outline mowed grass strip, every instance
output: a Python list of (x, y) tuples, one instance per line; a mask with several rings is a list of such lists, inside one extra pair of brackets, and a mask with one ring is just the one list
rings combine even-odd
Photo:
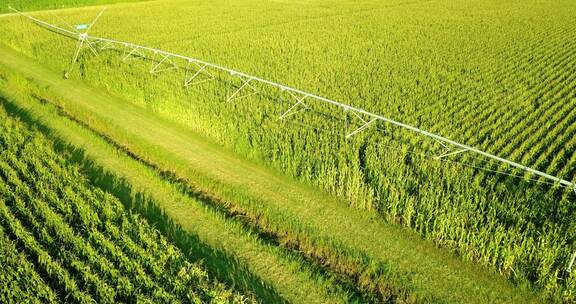
[[(419, 297), (452, 302), (531, 302), (535, 295), (513, 285), (497, 274), (471, 264), (462, 262), (456, 257), (441, 250), (411, 234), (373, 219), (367, 213), (349, 208), (345, 204), (281, 176), (262, 167), (243, 161), (184, 128), (160, 118), (154, 114), (120, 99), (108, 96), (74, 81), (63, 81), (57, 74), (2, 46), (0, 52), (3, 64), (50, 88), (69, 102), (68, 106), (92, 113), (92, 120), (107, 124), (112, 129), (119, 128), (131, 137), (116, 139), (132, 147), (144, 147), (145, 157), (171, 169), (187, 179), (194, 180), (189, 174), (198, 172), (217, 179), (266, 203), (261, 208), (280, 210), (287, 215), (286, 222), (294, 221), (316, 232), (311, 238), (334, 240), (335, 244), (340, 244), (363, 253), (375, 261), (383, 262), (390, 267), (390, 271), (399, 275)], [(177, 204), (168, 204), (163, 206), (170, 215), (186, 221), (193, 219), (183, 218), (181, 207)], [(137, 175), (127, 179), (145, 183)], [(168, 194), (158, 191), (154, 194), (160, 197)]]

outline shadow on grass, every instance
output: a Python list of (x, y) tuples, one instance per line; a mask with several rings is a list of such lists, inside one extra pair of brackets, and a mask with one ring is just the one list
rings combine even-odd
[(56, 150), (68, 155), (66, 160), (79, 166), (89, 179), (92, 184), (116, 196), (128, 210), (136, 211), (141, 214), (165, 236), (175, 244), (192, 261), (202, 260), (204, 267), (211, 276), (216, 278), (247, 294), (254, 294), (262, 303), (279, 303), (286, 302), (272, 287), (267, 285), (257, 276), (253, 274), (235, 258), (222, 250), (211, 246), (201, 241), (199, 237), (184, 230), (165, 213), (152, 198), (140, 192), (133, 190), (130, 184), (124, 180), (107, 171), (86, 157), (84, 150), (73, 146), (52, 135), (51, 129), (33, 117), (30, 113), (4, 98), (0, 96), (0, 103), (8, 112), (17, 117), (23, 122), (39, 130), (54, 141)]

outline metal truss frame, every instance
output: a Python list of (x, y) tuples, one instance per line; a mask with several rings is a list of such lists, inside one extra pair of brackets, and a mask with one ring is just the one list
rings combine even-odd
[(310, 108), (309, 107), (304, 101), (307, 97), (306, 95), (300, 96), (300, 97), (290, 91), (286, 91), (290, 96), (296, 100), (296, 103), (295, 103), (288, 109), (279, 116), (278, 119), (281, 120), (289, 116), (291, 116), (303, 111), (304, 111)]
[[(510, 160), (492, 154), (473, 147), (395, 120), (355, 107), (282, 84), (250, 75), (222, 66), (197, 59), (161, 50), (132, 43), (88, 35), (88, 32), (100, 17), (105, 10), (102, 10), (83, 34), (70, 26), (75, 31), (70, 31), (23, 13), (10, 7), (10, 9), (30, 20), (40, 26), (67, 37), (77, 40), (78, 44), (69, 67), (65, 74), (66, 78), (79, 57), (80, 52), (86, 48), (90, 49), (94, 54), (98, 55), (96, 46), (101, 45), (100, 50), (111, 49), (123, 50), (124, 55), (123, 60), (135, 57), (140, 57), (153, 60), (157, 63), (149, 72), (153, 74), (163, 71), (179, 69), (174, 60), (183, 60), (188, 63), (185, 68), (186, 72), (184, 83), (184, 87), (201, 83), (194, 80), (202, 74), (208, 77), (207, 81), (215, 79), (214, 75), (207, 69), (228, 73), (232, 76), (240, 79), (241, 84), (232, 94), (228, 95), (226, 102), (231, 102), (260, 93), (251, 83), (256, 83), (276, 88), (291, 95), (296, 101), (291, 107), (280, 115), (278, 119), (281, 120), (310, 108), (304, 101), (312, 100), (334, 106), (350, 112), (362, 122), (361, 126), (346, 135), (347, 139), (351, 138), (377, 122), (381, 122), (401, 128), (431, 139), (437, 142), (445, 148), (445, 152), (435, 157), (438, 161), (465, 152), (476, 154), (491, 160), (505, 164), (535, 175), (559, 185), (571, 189), (576, 193), (576, 185), (568, 180), (557, 177)], [(570, 260), (567, 271), (571, 273), (573, 265), (576, 260), (576, 250)], [(193, 75), (189, 77), (189, 69), (191, 64), (197, 65), (198, 69)], [(146, 56), (145, 52), (150, 52), (161, 57), (160, 61)], [(167, 62), (171, 63), (172, 67), (158, 69)], [(249, 93), (240, 94), (243, 90), (252, 89)], [(459, 148), (454, 151), (451, 147)]]
[(371, 116), (369, 120), (364, 119), (361, 115), (361, 113), (357, 113), (354, 109), (345, 109), (345, 112), (349, 112), (350, 113), (362, 122), (361, 126), (358, 127), (354, 130), (346, 135), (346, 139), (349, 139), (367, 128), (371, 125), (374, 124), (377, 120), (376, 118), (372, 117)]
[[(170, 55), (156, 54), (154, 54), (162, 58), (159, 60), (154, 60), (158, 63), (150, 70), (150, 74), (156, 74), (165, 71), (173, 70), (175, 69), (179, 69), (178, 65), (172, 60), (170, 59), (171, 57)], [(167, 64), (171, 66), (160, 69), (158, 69), (162, 66)]]
[[(123, 51), (124, 55), (122, 58), (123, 61), (126, 61), (130, 59), (135, 57), (146, 58), (146, 57), (145, 53), (140, 51), (140, 50), (145, 48), (140, 46), (136, 46), (129, 44), (124, 44), (124, 46)], [(111, 42), (109, 41), (102, 41), (105, 43)], [(114, 45), (114, 42), (109, 45)], [(114, 47), (109, 47), (112, 48)]]
[(99, 55), (96, 49), (95, 43), (87, 39), (87, 37), (88, 37), (86, 33), (83, 33), (78, 35), (78, 43), (69, 66), (65, 72), (64, 77), (67, 78), (69, 77), (69, 74), (72, 70), (74, 66), (77, 62), (81, 52), (86, 48), (90, 50), (95, 56)]
[(110, 42), (103, 42), (97, 41), (96, 44), (98, 45), (98, 49), (102, 51), (105, 50), (110, 49), (114, 49), (114, 44)]
[[(192, 86), (203, 83), (209, 81), (215, 80), (215, 76), (207, 70), (207, 64), (200, 64), (193, 60), (189, 60), (185, 68), (185, 74), (184, 87)], [(195, 73), (189, 76), (190, 72), (190, 65), (194, 65), (198, 68)], [(204, 75), (208, 79), (200, 80), (194, 80), (201, 75)]]
[(451, 152), (450, 153), (451, 149), (448, 150), (448, 151), (442, 154), (435, 157), (435, 158), (439, 160), (446, 157), (462, 153), (468, 151), (468, 149), (462, 149)]
[[(259, 91), (250, 83), (255, 80), (254, 78), (243, 75), (238, 73), (232, 72), (230, 72), (230, 75), (235, 77), (239, 79), (240, 80), (242, 84), (234, 91), (227, 98), (226, 102), (230, 102), (248, 97), (259, 93)], [(242, 94), (238, 94), (249, 87), (252, 91), (248, 93)], [(208, 66), (208, 63), (203, 63), (207, 66)]]
[[(367, 118), (368, 120), (361, 118), (364, 123), (360, 128), (348, 134), (349, 138), (378, 121), (408, 130), (420, 135), (434, 140), (446, 147), (449, 145), (461, 149), (458, 153), (469, 152), (506, 164), (558, 184), (573, 189), (576, 193), (576, 185), (570, 181), (557, 177), (521, 164), (455, 141), (442, 136), (371, 112), (301, 90), (234, 70), (229, 68), (197, 59), (153, 48), (122, 41), (92, 36), (85, 33), (81, 35), (41, 20), (11, 8), (10, 9), (35, 23), (52, 31), (77, 40), (81, 43), (87, 41), (93, 44), (103, 44), (108, 48), (112, 48), (116, 45), (118, 49), (130, 49), (125, 58), (137, 55), (146, 58), (144, 51), (167, 56), (171, 59), (185, 60), (187, 62), (193, 62), (201, 66), (202, 72), (209, 68), (215, 70), (228, 73), (241, 80), (242, 84), (227, 98), (227, 102), (245, 98), (257, 94), (258, 90), (251, 83), (257, 83), (270, 86), (289, 93), (297, 99), (297, 103), (279, 117), (283, 118), (290, 116), (295, 107), (302, 105), (309, 107), (303, 103), (304, 99), (309, 99), (328, 104)], [(252, 92), (239, 95), (245, 88), (251, 88)], [(103, 12), (103, 10), (90, 25), (89, 30)], [(440, 159), (457, 153), (439, 155)], [(184, 84), (189, 83), (186, 79)]]

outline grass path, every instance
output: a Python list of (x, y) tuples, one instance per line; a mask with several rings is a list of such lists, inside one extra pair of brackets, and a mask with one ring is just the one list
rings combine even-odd
[[(349, 208), (346, 204), (293, 181), (267, 169), (240, 159), (198, 135), (133, 104), (92, 89), (78, 82), (61, 80), (60, 75), (5, 47), (0, 47), (0, 63), (33, 79), (67, 100), (73, 101), (73, 106), (93, 113), (95, 119), (104, 119), (110, 124), (126, 132), (133, 140), (124, 144), (146, 146), (151, 152), (147, 156), (154, 161), (178, 169), (178, 174), (193, 180), (192, 174), (200, 173), (234, 187), (259, 199), (263, 203), (262, 207), (280, 211), (287, 215), (287, 220), (294, 220), (316, 232), (316, 237), (330, 240), (361, 252), (373, 260), (385, 263), (394, 272), (409, 280), (413, 292), (424, 297), (450, 302), (474, 303), (515, 302), (531, 302), (535, 295), (515, 286), (497, 274), (472, 264), (463, 262), (456, 257), (436, 248), (428, 242), (423, 241), (413, 234), (373, 219), (369, 213)], [(170, 216), (175, 216), (183, 227), (192, 227), (197, 220), (193, 214), (187, 214), (186, 206), (177, 202), (171, 202), (163, 207)], [(133, 176), (128, 179), (146, 184), (146, 178)], [(68, 134), (80, 143), (83, 139), (81, 135)], [(122, 162), (107, 166), (121, 168), (125, 166)], [(59, 126), (59, 132), (66, 133), (65, 126)], [(100, 161), (111, 162), (107, 158), (99, 156)], [(171, 197), (158, 191), (155, 195)], [(51, 124), (50, 120), (44, 118), (45, 124)], [(238, 243), (233, 246), (246, 246)], [(86, 147), (88, 152), (94, 148)], [(209, 228), (205, 233), (212, 233)]]

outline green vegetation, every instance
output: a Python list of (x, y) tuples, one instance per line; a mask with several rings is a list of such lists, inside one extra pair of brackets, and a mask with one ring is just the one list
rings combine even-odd
[(103, 5), (116, 3), (121, 2), (131, 2), (144, 1), (142, 0), (5, 0), (0, 6), (0, 14), (5, 13), (9, 13), (13, 12), (8, 8), (11, 7), (17, 9), (21, 11), (31, 11), (53, 9), (59, 9), (63, 8), (84, 6), (93, 5)]
[[(352, 117), (315, 105), (315, 109), (333, 116), (330, 120), (311, 110), (279, 122), (277, 116), (289, 106), (290, 96), (260, 87), (262, 94), (232, 103), (222, 102), (237, 83), (228, 75), (216, 75), (221, 80), (183, 89), (183, 71), (149, 75), (152, 63), (134, 59), (123, 61), (117, 52), (107, 50), (98, 57), (84, 56), (74, 76), (101, 90), (133, 102), (137, 107), (121, 103), (90, 105), (82, 92), (72, 90), (64, 99), (48, 98), (51, 104), (147, 164), (181, 187), (191, 187), (208, 193), (223, 212), (245, 218), (244, 225), (276, 239), (283, 256), (293, 248), (303, 264), (326, 264), (320, 277), (340, 277), (339, 288), (370, 298), (402, 297), (438, 301), (455, 292), (453, 300), (462, 302), (471, 289), (439, 280), (425, 288), (427, 275), (439, 270), (432, 265), (440, 255), (410, 254), (408, 248), (398, 252), (384, 250), (388, 239), (403, 245), (388, 233), (369, 235), (389, 222), (406, 228), (465, 259), (487, 266), (520, 285), (528, 283), (551, 301), (575, 301), (576, 277), (565, 271), (573, 250), (576, 229), (574, 192), (434, 160), (413, 150), (438, 155), (442, 147), (395, 128), (379, 125), (345, 141), (346, 120), (356, 124)], [(565, 0), (551, 2), (478, 0), (470, 1), (312, 1), (292, 3), (245, 0), (204, 2), (175, 0), (156, 3), (116, 5), (108, 11), (92, 34), (135, 42), (197, 57), (349, 103), (446, 136), (570, 180), (575, 173), (576, 62), (574, 54), (576, 3)], [(72, 42), (48, 33), (18, 18), (0, 18), (0, 41), (54, 69), (62, 71), (72, 54)], [(322, 195), (310, 199), (299, 190), (283, 191), (276, 183), (258, 182), (250, 177), (285, 180), (262, 169), (243, 166), (215, 173), (234, 164), (220, 160), (233, 158), (208, 145), (185, 143), (192, 129), (243, 156), (333, 194), (363, 212), (346, 210), (341, 203)], [(69, 22), (90, 19), (99, 9), (90, 8), (57, 14)], [(519, 173), (494, 163), (482, 163), (465, 155), (453, 160), (513, 174)], [(141, 119), (150, 117), (152, 111), (166, 118), (156, 127), (150, 121), (143, 135)], [(288, 282), (274, 287), (283, 297), (296, 294)], [(451, 255), (444, 256), (449, 271), (461, 266)], [(53, 11), (37, 15), (60, 25)], [(321, 279), (307, 279), (311, 286), (324, 286)], [(133, 111), (138, 124), (125, 120)], [(473, 280), (470, 285), (492, 288)], [(61, 82), (49, 82), (51, 86), (66, 87)], [(340, 299), (355, 297), (335, 292)], [(256, 276), (264, 276), (263, 271), (252, 270)], [(375, 279), (383, 286), (369, 286)], [(401, 237), (419, 243), (405, 233)], [(423, 264), (409, 265), (412, 258)], [(64, 96), (64, 89), (51, 88)], [(267, 277), (270, 284), (279, 277)]]
[[(273, 240), (272, 245), (295, 250), (303, 259), (288, 261), (264, 255), (265, 250), (254, 246), (246, 237), (239, 238), (236, 231), (229, 232), (230, 221), (223, 225), (202, 215), (196, 202), (166, 190), (145, 170), (137, 169), (143, 165), (125, 158), (114, 160), (91, 140), (87, 141), (85, 132), (69, 125), (58, 125), (58, 116), (37, 108), (38, 97), (26, 98), (18, 102), (19, 106), (29, 108), (46, 124), (53, 125), (65, 140), (86, 147), (86, 152), (99, 153), (89, 156), (104, 163), (107, 169), (123, 175), (131, 185), (141, 185), (167, 214), (190, 232), (198, 235), (213, 246), (221, 247), (239, 257), (252, 273), (263, 278), (283, 297), (292, 302), (335, 302), (319, 290), (342, 286), (370, 301), (403, 300), (427, 302), (445, 300), (459, 302), (490, 302), (531, 301), (532, 295), (507, 283), (496, 275), (460, 261), (420, 240), (416, 236), (380, 222), (368, 213), (349, 209), (346, 205), (252, 164), (240, 160), (184, 128), (120, 99), (96, 91), (76, 82), (64, 81), (55, 74), (6, 49), (1, 50), (7, 70), (22, 71), (26, 79), (8, 76), (6, 89), (17, 90), (24, 96), (44, 96), (40, 101), (45, 104), (44, 108), (57, 107), (59, 115), (71, 118), (104, 137), (115, 146), (152, 168), (160, 171), (160, 175), (195, 193), (197, 188), (204, 191), (201, 195), (214, 208), (250, 227), (261, 241)], [(297, 269), (308, 271), (307, 263), (320, 265), (311, 273), (319, 278), (315, 281), (303, 281)], [(39, 85), (28, 84), (33, 78)], [(374, 242), (374, 236), (378, 237), (379, 242)], [(309, 287), (318, 290), (310, 292)]]
[(216, 282), (212, 282), (199, 264), (189, 262), (183, 253), (138, 215), (127, 212), (118, 199), (89, 184), (77, 167), (68, 163), (39, 132), (31, 130), (21, 123), (7, 115), (4, 109), (0, 108), (0, 250), (0, 264), (2, 271), (0, 275), (0, 302), (53, 303), (67, 301), (84, 303), (149, 302), (197, 302), (208, 303), (247, 302), (245, 298)]
[[(311, 270), (305, 262), (290, 253), (277, 248), (240, 223), (225, 220), (227, 216), (211, 208), (204, 194), (183, 193), (180, 186), (163, 179), (164, 174), (132, 158), (130, 152), (110, 144), (108, 140), (72, 121), (61, 116), (62, 112), (50, 106), (47, 99), (39, 103), (37, 97), (42, 96), (52, 99), (57, 97), (45, 89), (45, 84), (39, 86), (14, 73), (4, 72), (0, 78), (3, 79), (1, 93), (11, 97), (3, 101), (11, 111), (71, 144), (73, 148), (97, 163), (95, 170), (90, 163), (86, 169), (92, 173), (93, 181), (106, 189), (119, 193), (125, 204), (145, 215), (180, 247), (197, 259), (203, 259), (207, 268), (217, 276), (241, 289), (251, 291), (264, 303), (275, 303), (284, 301), (314, 303), (337, 303), (348, 302), (346, 294), (338, 290), (339, 286), (334, 282), (328, 281)], [(48, 73), (46, 79), (61, 81), (56, 75)], [(95, 92), (81, 94), (90, 99)], [(24, 63), (29, 68), (35, 65), (29, 65), (30, 61), (25, 59)], [(11, 57), (13, 63), (21, 62), (15, 57)], [(67, 89), (74, 88), (69, 84), (64, 84)], [(11, 53), (2, 53), (7, 56)]]

